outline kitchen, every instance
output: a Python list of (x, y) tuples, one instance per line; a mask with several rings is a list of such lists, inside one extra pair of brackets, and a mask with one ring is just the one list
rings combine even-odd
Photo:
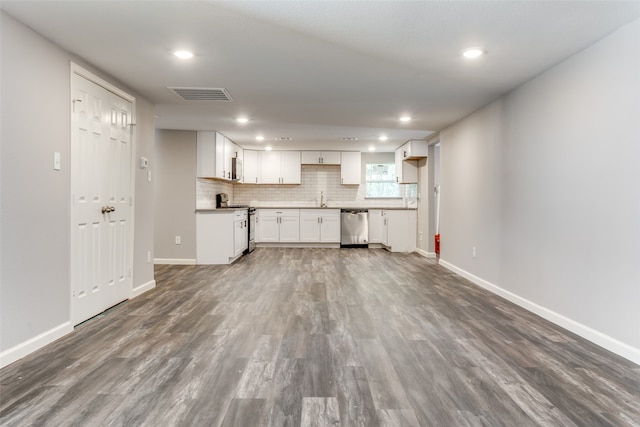
[[(270, 273), (277, 270), (282, 253), (290, 259), (300, 252), (346, 254), (343, 269), (371, 270), (356, 259), (366, 253), (379, 261), (375, 275), (305, 276), (307, 287), (293, 288), (295, 271), (280, 280), (280, 295), (297, 295), (302, 311), (347, 296), (350, 307), (336, 313), (364, 321), (349, 325), (368, 350), (353, 373), (356, 380), (365, 364), (376, 384), (388, 384), (377, 367), (389, 367), (385, 353), (398, 347), (372, 345), (366, 309), (357, 302), (382, 300), (405, 304), (406, 312), (386, 313), (408, 323), (415, 306), (404, 285), (446, 293), (450, 280), (457, 289), (474, 289), (471, 297), (450, 304), (456, 314), (471, 314), (479, 308), (480, 287), (498, 296), (483, 299), (498, 332), (513, 325), (510, 309), (490, 303), (500, 297), (528, 310), (522, 328), (537, 315), (570, 331), (543, 333), (537, 343), (497, 349), (524, 351), (501, 366), (524, 360), (520, 374), (532, 374), (532, 383), (550, 379), (529, 362), (547, 346), (567, 347), (584, 338), (599, 348), (590, 353), (598, 366), (576, 368), (573, 352), (562, 375), (595, 372), (628, 363), (640, 363), (638, 240), (638, 109), (640, 13), (637, 2), (342, 2), (343, 11), (332, 13), (336, 2), (314, 2), (293, 9), (288, 2), (159, 2), (152, 8), (145, 2), (1, 2), (2, 131), (0, 361), (4, 367), (36, 356), (63, 372), (78, 353), (59, 354), (59, 339), (75, 339), (73, 310), (72, 207), (75, 202), (71, 133), (72, 113), (80, 101), (70, 92), (70, 74), (79, 68), (132, 96), (135, 122), (126, 122), (135, 141), (131, 157), (131, 197), (123, 200), (131, 210), (127, 296), (133, 308), (164, 291), (170, 267), (162, 264), (197, 264), (197, 202), (212, 201), (218, 193), (228, 193), (233, 204), (315, 209), (325, 202), (331, 207), (408, 208), (413, 195), (369, 203), (359, 189), (339, 183), (342, 171), (338, 165), (300, 165), (301, 184), (237, 184), (197, 178), (197, 132), (218, 130), (246, 151), (314, 151), (361, 152), (361, 175), (367, 164), (393, 164), (393, 151), (409, 140), (420, 139), (430, 143), (427, 159), (418, 160), (416, 252), (423, 256), (378, 250), (361, 250), (265, 248), (230, 266), (171, 266), (173, 272), (251, 270), (252, 276), (235, 275), (235, 283), (219, 283), (241, 308), (250, 298), (274, 296), (270, 293), (237, 294), (236, 282), (247, 286), (264, 272), (249, 265), (263, 253)], [(189, 310), (170, 312), (171, 298), (164, 299), (150, 313), (134, 312), (127, 320), (128, 331), (160, 326)], [(199, 103), (178, 99), (169, 86), (228, 87), (233, 100)], [(440, 226), (444, 242), (437, 270), (447, 277), (432, 287), (425, 279), (435, 271), (433, 238), (438, 171), (442, 182)], [(338, 337), (330, 323), (296, 323), (296, 312), (285, 331), (295, 340), (297, 324), (325, 330), (310, 342)], [(185, 41), (166, 37), (178, 33), (198, 39), (191, 63), (172, 56)], [(403, 278), (394, 289), (367, 286), (372, 280), (386, 276), (385, 269)], [(97, 403), (129, 400), (122, 394), (102, 394), (104, 382), (93, 381)], [(463, 48), (484, 45), (486, 54), (473, 63), (462, 56)], [(188, 302), (206, 313), (221, 297), (212, 293), (209, 300)], [(398, 421), (402, 414), (381, 406), (381, 418)], [(297, 363), (304, 346), (284, 346), (292, 352), (287, 361)], [(135, 337), (122, 350), (145, 356)], [(335, 405), (335, 394), (321, 402), (306, 397), (307, 405)], [(246, 338), (236, 346), (239, 360), (247, 361)], [(222, 356), (225, 375), (237, 373), (236, 365)], [(485, 413), (466, 413), (470, 423), (486, 421)], [(596, 417), (608, 413), (595, 402), (589, 415)], [(324, 259), (325, 272), (344, 260)], [(6, 377), (21, 390), (20, 373)], [(336, 278), (322, 289), (316, 278)], [(404, 113), (413, 113), (412, 123), (398, 120)], [(617, 403), (637, 402), (615, 393)], [(105, 345), (116, 352), (119, 346), (105, 338)], [(55, 384), (80, 384), (60, 377)], [(589, 385), (592, 379), (581, 379), (571, 384)], [(358, 295), (347, 285), (358, 280)], [(508, 402), (507, 392), (493, 401)], [(421, 354), (437, 356), (424, 346)], [(93, 353), (99, 363), (105, 353)]]
[[(399, 160), (400, 168), (404, 167), (404, 183), (397, 186), (399, 191), (397, 197), (381, 198), (366, 197), (366, 164), (396, 164), (396, 153), (354, 152), (327, 151), (319, 160), (317, 151), (290, 151), (294, 156), (294, 181), (286, 184), (256, 184), (258, 177), (247, 160), (248, 156), (262, 153), (252, 150), (243, 150), (241, 166), (246, 183), (236, 180), (206, 177), (215, 174), (215, 147), (207, 149), (206, 138), (212, 136), (211, 141), (215, 140), (215, 132), (157, 130), (155, 179), (159, 183), (155, 201), (157, 207), (155, 243), (156, 264), (197, 264), (208, 263), (202, 255), (207, 247), (216, 252), (224, 243), (212, 236), (227, 236), (228, 232), (210, 230), (206, 239), (202, 232), (206, 227), (202, 220), (207, 217), (219, 216), (222, 211), (215, 211), (217, 194), (228, 194), (230, 205), (243, 205), (257, 208), (257, 223), (266, 215), (286, 209), (285, 213), (293, 214), (294, 236), (282, 240), (256, 234), (256, 246), (340, 247), (339, 220), (333, 236), (315, 237), (299, 227), (304, 223), (319, 224), (317, 209), (323, 208), (325, 215), (330, 213), (339, 218), (341, 207), (369, 210), (368, 230), (372, 237), (367, 242), (371, 248), (385, 248), (397, 252), (420, 251), (416, 243), (418, 220), (418, 165), (426, 166), (428, 149), (426, 141), (412, 141), (400, 149), (406, 152), (410, 144), (414, 154), (407, 160)], [(227, 263), (238, 259), (237, 251), (229, 244), (226, 249), (227, 255), (219, 255), (214, 263)], [(344, 185), (344, 175), (348, 172), (357, 176)], [(205, 165), (198, 154), (207, 153), (210, 165)], [(341, 154), (346, 154), (351, 163), (341, 163)], [(391, 225), (391, 232), (387, 233), (386, 222)], [(336, 160), (328, 160), (332, 154)], [(434, 256), (424, 251), (425, 256)]]

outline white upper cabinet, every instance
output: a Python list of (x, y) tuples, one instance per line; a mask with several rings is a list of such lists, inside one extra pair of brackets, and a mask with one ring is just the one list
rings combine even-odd
[(428, 154), (428, 145), (426, 141), (422, 140), (410, 140), (398, 149), (402, 151), (402, 156), (403, 160), (415, 160), (419, 159), (426, 158)]
[(300, 151), (282, 151), (282, 184), (301, 184), (301, 156)]
[(216, 132), (197, 132), (197, 171), (196, 173), (198, 177), (212, 178), (216, 177)]
[(341, 152), (341, 184), (346, 185), (359, 185), (361, 182), (361, 152)]
[(225, 160), (226, 148), (226, 138), (220, 133), (216, 132), (216, 173), (215, 177), (226, 179), (226, 170), (225, 168), (226, 164)]
[(426, 141), (422, 140), (410, 140), (402, 146), (397, 149), (395, 153), (396, 179), (397, 183), (417, 183), (418, 177), (418, 170), (417, 159), (427, 158), (428, 149), (428, 145)]
[(281, 178), (282, 157), (280, 151), (262, 151), (260, 154), (261, 184), (280, 184)]
[(338, 151), (328, 151), (324, 152), (318, 151), (301, 151), (301, 164), (328, 165), (341, 165), (341, 153)]
[(243, 150), (243, 183), (250, 184), (257, 184), (261, 183), (260, 176), (260, 169), (259, 152), (254, 150)]
[(239, 173), (241, 176), (242, 154), (243, 150), (223, 135), (214, 131), (197, 131), (197, 177), (214, 178), (228, 180), (232, 180), (232, 158), (238, 159), (236, 165), (240, 168)]
[(260, 152), (261, 184), (301, 184), (301, 156), (300, 151), (265, 151)]
[(404, 146), (397, 149), (395, 153), (396, 182), (405, 184), (408, 183), (417, 183), (418, 173), (417, 161), (409, 160), (404, 160)]

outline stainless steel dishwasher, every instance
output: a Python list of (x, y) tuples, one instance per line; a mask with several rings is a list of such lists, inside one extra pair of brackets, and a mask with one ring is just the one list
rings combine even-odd
[(341, 209), (341, 247), (368, 247), (368, 210), (364, 209)]

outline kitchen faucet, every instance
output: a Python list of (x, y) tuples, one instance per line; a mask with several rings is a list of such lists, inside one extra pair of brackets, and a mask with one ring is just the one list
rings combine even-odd
[(320, 207), (325, 207), (327, 206), (325, 202), (324, 204), (324, 200), (323, 191), (321, 191), (320, 202)]

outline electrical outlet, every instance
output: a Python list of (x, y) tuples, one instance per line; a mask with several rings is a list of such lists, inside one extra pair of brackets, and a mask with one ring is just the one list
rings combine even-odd
[(147, 171), (147, 181), (150, 182), (152, 181), (152, 174), (150, 169), (148, 170)]
[(181, 245), (181, 236), (177, 235), (175, 237), (175, 244), (177, 245)]
[(151, 263), (151, 251), (147, 251), (147, 263)]
[(472, 248), (472, 254), (473, 258), (476, 258), (476, 248), (474, 245)]
[(419, 231), (419, 240), (422, 241), (423, 239), (423, 232), (421, 231)]

